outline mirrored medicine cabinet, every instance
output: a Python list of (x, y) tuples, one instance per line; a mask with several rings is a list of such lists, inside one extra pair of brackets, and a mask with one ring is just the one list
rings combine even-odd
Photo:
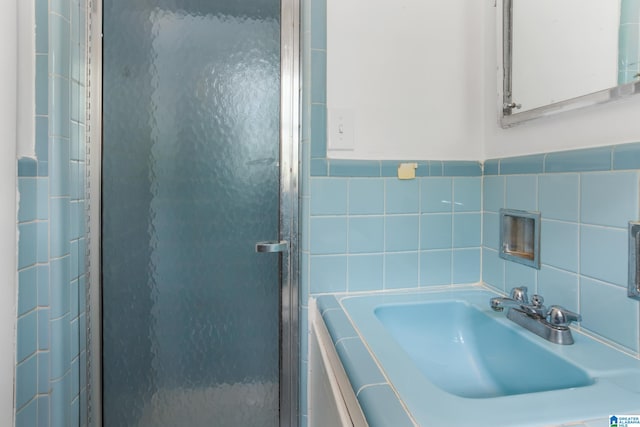
[(640, 93), (640, 0), (501, 0), (502, 22), (502, 51), (503, 99), (501, 125), (506, 128), (518, 123), (575, 109), (607, 102)]

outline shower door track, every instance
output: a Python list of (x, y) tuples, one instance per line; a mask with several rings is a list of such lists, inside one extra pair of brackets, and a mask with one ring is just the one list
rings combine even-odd
[[(289, 241), (289, 251), (282, 254), (280, 266), (281, 278), (280, 367), (280, 427), (297, 427), (299, 423), (299, 294), (298, 216), (299, 212), (299, 188), (300, 28), (300, 0), (281, 0), (280, 121), (280, 207), (279, 240)], [(91, 148), (87, 155), (89, 175), (88, 182), (92, 197), (89, 202), (88, 212), (89, 216), (88, 233), (89, 238), (87, 308), (88, 313), (87, 326), (87, 346), (89, 353), (87, 360), (88, 395), (87, 404), (87, 426), (102, 427), (102, 369), (101, 362), (102, 348), (101, 247), (102, 105), (102, 6), (102, 0), (90, 0), (87, 23), (89, 39), (88, 44), (88, 121), (87, 137)]]

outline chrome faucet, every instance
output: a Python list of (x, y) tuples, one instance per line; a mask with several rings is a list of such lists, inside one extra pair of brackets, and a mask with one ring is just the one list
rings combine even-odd
[(501, 297), (497, 297), (491, 298), (490, 302), (491, 308), (495, 311), (502, 312), (505, 308), (509, 309), (507, 313), (507, 318), (537, 335), (557, 344), (569, 345), (574, 343), (569, 326), (574, 321), (581, 321), (580, 315), (555, 304), (549, 308), (545, 307), (543, 297), (539, 295), (533, 295), (530, 303), (527, 293), (527, 287), (516, 287), (511, 290), (509, 298)]
[(491, 308), (495, 311), (502, 311), (506, 308), (514, 308), (534, 316), (546, 317), (547, 313), (543, 297), (539, 295), (533, 295), (530, 304), (527, 293), (527, 287), (517, 287), (512, 289), (509, 298), (500, 297), (492, 298), (491, 301)]

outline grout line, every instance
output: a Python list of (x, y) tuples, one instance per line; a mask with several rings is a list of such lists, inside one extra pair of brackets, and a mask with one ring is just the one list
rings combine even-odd
[(390, 384), (386, 382), (381, 382), (383, 383), (376, 383), (366, 384), (360, 387), (360, 389), (358, 389), (356, 393), (356, 397), (358, 397), (360, 393), (364, 390), (368, 388), (379, 386), (390, 386)]
[(350, 265), (349, 258), (351, 248), (350, 247), (350, 230), (351, 226), (350, 205), (351, 178), (346, 178), (346, 185), (347, 189), (346, 194), (346, 217), (347, 221), (346, 252), (346, 265), (345, 289), (348, 294), (350, 286), (349, 279), (349, 269)]
[(582, 230), (582, 227), (595, 228), (605, 230), (622, 231), (626, 233), (627, 231), (627, 227), (620, 227), (605, 225), (587, 223), (579, 222), (576, 224), (579, 225)]
[[(500, 249), (499, 250), (501, 243), (498, 237), (498, 259), (500, 264), (502, 281), (501, 286), (502, 292), (506, 293), (507, 289), (506, 276), (506, 269), (507, 263), (499, 257)], [(507, 177), (502, 177), (503, 189), (502, 199), (501, 203), (500, 208), (505, 208), (507, 205)], [(500, 229), (501, 225), (499, 221), (499, 208), (498, 210), (498, 230)]]
[(455, 211), (454, 207), (455, 201), (455, 178), (451, 177), (451, 191), (450, 195), (451, 203), (451, 228), (450, 245), (451, 249), (450, 258), (450, 268), (449, 275), (451, 284), (455, 283), (454, 276), (454, 272), (455, 268), (454, 263), (454, 251), (455, 221), (455, 216), (454, 218)]
[(382, 260), (383, 264), (382, 269), (382, 290), (385, 290), (387, 287), (386, 279), (387, 257), (386, 251), (387, 243), (387, 188), (388, 178), (383, 178), (383, 213), (384, 217), (383, 226), (383, 245)]
[(480, 238), (480, 282), (484, 284), (484, 258), (485, 252), (484, 239), (484, 235), (485, 231), (484, 228), (485, 208), (484, 204), (485, 200), (485, 184), (484, 167), (483, 163), (483, 174), (480, 179)]
[(614, 162), (615, 150), (615, 146), (612, 146), (610, 149), (610, 171), (614, 171)]
[[(355, 340), (360, 341), (362, 340), (358, 337), (360, 336), (349, 336), (347, 337), (343, 337), (339, 339), (334, 343), (334, 347), (336, 347), (342, 342), (348, 340)], [(339, 309), (333, 309), (336, 310), (342, 310), (342, 308), (337, 308)]]
[[(417, 276), (417, 288), (420, 288), (422, 284), (422, 267), (421, 263), (422, 243), (422, 220), (423, 216), (422, 209), (422, 194), (423, 178), (419, 176), (418, 181), (418, 228), (417, 232), (418, 244)], [(428, 173), (430, 174), (430, 166), (427, 162)]]

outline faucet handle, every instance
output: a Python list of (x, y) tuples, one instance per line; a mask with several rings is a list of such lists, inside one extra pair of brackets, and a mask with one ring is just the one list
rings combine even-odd
[(544, 299), (541, 295), (535, 294), (534, 294), (531, 299), (531, 304), (536, 308), (540, 308), (544, 307), (543, 302), (544, 304)]
[(573, 312), (562, 307), (557, 305), (554, 305), (550, 307), (547, 315), (549, 323), (558, 326), (569, 326), (573, 321), (579, 322), (582, 320), (581, 315)]
[(530, 303), (529, 302), (527, 293), (528, 289), (525, 285), (520, 287), (514, 287), (510, 292), (510, 298), (516, 301), (526, 304)]

